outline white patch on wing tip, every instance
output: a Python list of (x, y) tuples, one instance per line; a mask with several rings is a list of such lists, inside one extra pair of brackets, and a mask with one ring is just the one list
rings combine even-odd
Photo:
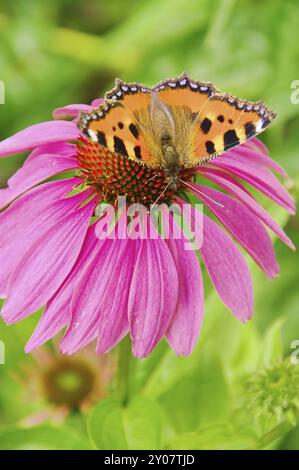
[(262, 131), (263, 119), (261, 119), (257, 122), (256, 127), (256, 132), (258, 133)]
[(88, 133), (92, 141), (97, 142), (98, 142), (97, 133), (97, 132), (91, 129), (88, 129)]

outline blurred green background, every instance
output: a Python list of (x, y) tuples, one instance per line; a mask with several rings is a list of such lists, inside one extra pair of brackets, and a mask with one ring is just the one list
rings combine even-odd
[[(106, 397), (94, 408), (60, 405), (45, 390), (44, 354), (60, 367), (56, 346), (51, 344), (41, 351), (38, 360), (24, 354), (23, 347), (39, 317), (37, 313), (20, 324), (8, 327), (0, 322), (0, 339), (5, 345), (6, 362), (0, 368), (0, 449), (150, 448), (163, 449), (227, 449), (266, 448), (299, 449), (299, 365), (291, 364), (292, 343), (299, 338), (299, 295), (298, 256), (276, 241), (277, 256), (281, 266), (280, 278), (271, 282), (251, 263), (255, 287), (255, 317), (248, 325), (240, 325), (220, 303), (210, 285), (206, 282), (206, 316), (198, 346), (190, 358), (177, 358), (165, 343), (161, 343), (149, 359), (131, 362), (129, 373), (130, 401), (125, 407), (115, 399), (115, 364), (118, 352), (112, 353), (111, 364), (98, 364), (102, 385), (98, 398)], [(297, 0), (109, 0), (16, 0), (12, 2), (0, 1), (0, 79), (5, 83), (5, 104), (0, 106), (0, 140), (25, 127), (50, 118), (53, 108), (72, 103), (88, 103), (112, 87), (115, 78), (152, 84), (166, 77), (174, 77), (185, 70), (195, 79), (213, 82), (220, 89), (250, 100), (262, 99), (278, 113), (278, 119), (261, 138), (269, 147), (271, 156), (285, 167), (293, 179), (286, 183), (296, 200), (299, 194), (299, 105), (291, 102), (292, 82), (299, 79), (299, 4)], [(290, 221), (283, 211), (264, 201), (266, 207), (285, 228), (295, 244), (299, 245), (299, 218), (294, 216)], [(24, 156), (16, 156), (0, 161), (0, 186), (5, 187), (7, 179), (22, 163)], [(62, 383), (69, 391), (86, 377), (75, 369), (62, 377)], [(86, 362), (95, 362), (92, 353)], [(49, 418), (45, 410), (51, 410)]]

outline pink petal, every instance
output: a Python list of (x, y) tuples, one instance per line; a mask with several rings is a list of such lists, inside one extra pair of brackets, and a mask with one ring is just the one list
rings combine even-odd
[(32, 187), (51, 177), (68, 170), (78, 168), (78, 161), (74, 157), (51, 154), (34, 154), (33, 151), (29, 158), (25, 162), (23, 166), (8, 180), (8, 188), (0, 190), (0, 208), (2, 208), (9, 203)]
[(295, 213), (295, 205), (293, 200), (289, 194), (274, 175), (265, 168), (254, 162), (249, 160), (244, 161), (234, 155), (230, 155), (227, 159), (225, 153), (224, 155), (217, 157), (210, 165), (224, 169), (241, 178), (256, 188), (278, 204), (285, 208), (290, 213)]
[(53, 111), (53, 118), (56, 119), (66, 119), (77, 118), (81, 112), (89, 112), (97, 108), (105, 102), (105, 100), (103, 99), (96, 99), (92, 101), (91, 105), (81, 104), (72, 104), (57, 108)]
[(30, 352), (44, 343), (54, 336), (71, 321), (71, 316), (70, 305), (73, 294), (75, 291), (79, 282), (82, 272), (89, 260), (92, 253), (96, 248), (99, 243), (99, 241), (94, 233), (94, 226), (90, 226), (88, 230), (82, 249), (74, 266), (63, 284), (50, 300), (47, 304), (44, 312), (39, 322), (26, 346), (25, 351)]
[(78, 205), (86, 199), (86, 192), (64, 199), (65, 214), (57, 219), (56, 223), (48, 226), (48, 230), (41, 234), (39, 238), (26, 250), (10, 279), (8, 297), (2, 311), (3, 317), (7, 323), (15, 322), (40, 308), (50, 299), (61, 285), (75, 263), (81, 249), (91, 217), (97, 202), (95, 198), (79, 208)]
[(196, 343), (201, 327), (203, 317), (204, 303), (204, 292), (201, 269), (195, 251), (186, 250), (187, 239), (181, 230), (181, 239), (174, 239), (171, 235), (166, 242), (175, 262), (178, 277), (179, 292), (177, 305), (171, 322), (166, 333), (166, 337), (169, 343), (178, 355), (190, 355)]
[(13, 203), (10, 207), (0, 214), (0, 295), (6, 298), (8, 280), (15, 269), (26, 250), (48, 229), (49, 224), (55, 224), (58, 219), (65, 213), (65, 202), (63, 198), (68, 193), (76, 186), (82, 182), (79, 178), (73, 178), (68, 180), (61, 180), (47, 183), (31, 190)]
[(91, 254), (89, 261), (84, 270), (82, 271), (80, 281), (77, 286), (71, 302), (71, 308), (72, 320), (60, 346), (61, 352), (68, 354), (72, 354), (85, 346), (94, 339), (97, 335), (99, 324), (99, 311), (108, 280), (113, 270), (113, 267), (118, 258), (119, 246), (119, 240), (114, 240), (107, 239), (103, 240), (98, 240), (98, 243)]
[(225, 171), (221, 169), (211, 168), (211, 167), (200, 165), (202, 166), (196, 167), (196, 171), (201, 175), (199, 176), (205, 176), (203, 177), (207, 178), (207, 174), (219, 174), (225, 180), (230, 182), (234, 185), (236, 186), (251, 197), (252, 197), (251, 194), (243, 184), (241, 184), (239, 180), (238, 180), (230, 174)]
[(91, 105), (93, 108), (97, 108), (102, 105), (105, 101), (105, 99), (101, 98), (96, 98), (98, 99), (94, 99), (91, 103)]
[(291, 240), (289, 239), (283, 230), (263, 208), (260, 204), (257, 203), (255, 199), (237, 185), (235, 184), (234, 180), (228, 180), (226, 174), (218, 170), (210, 168), (206, 168), (202, 167), (201, 171), (204, 177), (212, 181), (229, 192), (236, 197), (255, 214), (287, 245), (292, 249), (295, 250), (295, 247)]
[[(214, 222), (203, 214), (203, 227), (198, 227), (197, 230), (203, 230), (203, 244), (200, 250), (209, 275), (219, 296), (222, 301), (240, 321), (244, 322), (251, 318), (253, 310), (253, 288), (249, 268), (243, 255), (227, 234)], [(193, 222), (196, 223), (196, 218), (194, 214), (195, 209), (193, 209)]]
[[(141, 239), (130, 290), (128, 305), (128, 313), (131, 335), (133, 343), (133, 352), (136, 357), (141, 358), (147, 356), (165, 333), (169, 325), (174, 313), (178, 296), (178, 278), (175, 264), (165, 241), (159, 237), (156, 239)], [(150, 223), (148, 220), (148, 228), (150, 228)]]
[(37, 124), (27, 128), (0, 142), (0, 157), (4, 157), (10, 155), (20, 153), (34, 148), (35, 147), (53, 142), (69, 140), (76, 140), (80, 136), (80, 132), (76, 125), (72, 122), (62, 121), (50, 121), (38, 124)]
[(66, 157), (74, 157), (77, 153), (77, 149), (76, 145), (68, 142), (58, 141), (60, 142), (54, 142), (47, 144), (41, 145), (35, 148), (29, 156), (27, 157), (26, 162), (27, 162), (41, 155), (54, 154)]
[(264, 143), (258, 138), (256, 137), (254, 137), (250, 139), (244, 144), (242, 144), (252, 148), (253, 148), (266, 155), (268, 155), (268, 149)]
[(92, 106), (84, 104), (70, 104), (72, 105), (68, 105), (61, 107), (57, 108), (53, 111), (52, 115), (54, 119), (63, 119), (76, 118), (80, 113), (81, 112), (88, 112), (93, 110)]
[(272, 170), (273, 170), (284, 177), (288, 176), (286, 172), (278, 163), (273, 160), (266, 154), (256, 150), (253, 148), (242, 145), (231, 151), (226, 154), (226, 158), (230, 158), (231, 156), (245, 160), (249, 159), (254, 162), (260, 165), (265, 166)]
[[(104, 291), (100, 309), (99, 322), (98, 338), (96, 350), (98, 354), (107, 353), (127, 334), (129, 329), (128, 318), (128, 301), (130, 286), (134, 269), (135, 251), (137, 242), (133, 240), (126, 240), (126, 243), (123, 243), (123, 248), (119, 247), (119, 254), (114, 266), (113, 271), (106, 282), (106, 290)], [(120, 245), (123, 241), (119, 239), (118, 244)]]
[[(201, 190), (200, 198), (217, 218), (227, 229), (251, 256), (256, 262), (267, 274), (271, 278), (275, 277), (279, 271), (279, 267), (276, 260), (275, 254), (271, 240), (265, 229), (259, 220), (249, 209), (233, 198), (217, 190), (196, 184), (190, 184), (196, 189)], [(211, 198), (218, 203), (218, 205), (210, 199)], [(219, 202), (224, 207), (218, 206)]]

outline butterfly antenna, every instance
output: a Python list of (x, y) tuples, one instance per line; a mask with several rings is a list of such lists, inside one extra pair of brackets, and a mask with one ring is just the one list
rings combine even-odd
[(164, 189), (158, 197), (154, 203), (151, 209), (153, 209), (157, 203), (165, 193), (170, 185), (172, 181), (170, 180)]
[(213, 202), (214, 203), (218, 206), (222, 208), (224, 208), (224, 206), (203, 192), (194, 187), (188, 183), (180, 179), (179, 180), (180, 182), (184, 184), (190, 188), (194, 191), (202, 195)]

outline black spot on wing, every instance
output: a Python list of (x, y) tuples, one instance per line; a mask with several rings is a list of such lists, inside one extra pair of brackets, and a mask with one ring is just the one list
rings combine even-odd
[(244, 126), (246, 137), (249, 138), (256, 134), (256, 130), (255, 125), (250, 121), (251, 122), (247, 122)]
[(137, 139), (139, 134), (139, 132), (135, 124), (133, 123), (132, 122), (129, 126), (129, 129), (133, 136)]
[(200, 127), (202, 131), (206, 134), (210, 131), (212, 125), (212, 121), (210, 119), (206, 118), (205, 117), (201, 123)]
[(137, 159), (141, 159), (141, 157), (142, 159), (141, 150), (140, 146), (135, 146), (134, 148), (134, 152)]
[(205, 144), (207, 152), (210, 154), (212, 154), (216, 153), (215, 147), (213, 142), (211, 141), (207, 141)]
[(106, 138), (104, 133), (100, 131), (98, 131), (97, 134), (97, 139), (99, 144), (105, 146), (107, 146), (107, 143)]
[(118, 125), (119, 129), (123, 129), (124, 128), (124, 124), (122, 122), (118, 122)]
[(123, 140), (116, 136), (114, 136), (114, 148), (115, 152), (119, 153), (125, 156), (128, 156), (128, 154), (124, 143)]
[(235, 131), (236, 130), (228, 130), (224, 135), (224, 150), (227, 150), (232, 147), (239, 144), (240, 142)]
[(266, 117), (263, 121), (262, 125), (262, 129), (266, 128), (270, 123), (271, 121), (267, 118)]
[(217, 118), (218, 121), (222, 123), (223, 123), (225, 119), (223, 115), (218, 115)]

